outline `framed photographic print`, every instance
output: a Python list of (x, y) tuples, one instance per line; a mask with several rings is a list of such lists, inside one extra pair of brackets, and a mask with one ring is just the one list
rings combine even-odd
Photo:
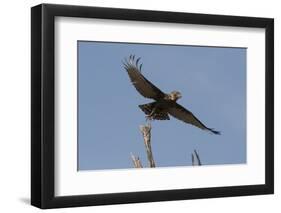
[(266, 194), (271, 194), (274, 190), (274, 154), (273, 150), (274, 124), (274, 20), (269, 18), (261, 18), (122, 9), (44, 4), (31, 8), (32, 91), (31, 188), (31, 204), (41, 208), (51, 208), (189, 199)]

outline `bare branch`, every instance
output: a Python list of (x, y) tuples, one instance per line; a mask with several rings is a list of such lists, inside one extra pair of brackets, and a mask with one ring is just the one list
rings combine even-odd
[(192, 152), (191, 156), (192, 160), (192, 166), (195, 166), (195, 162), (194, 155)]
[(149, 166), (152, 168), (156, 167), (153, 157), (151, 145), (151, 130), (152, 128), (150, 122), (149, 124), (143, 125), (140, 126), (140, 130), (142, 133), (144, 140), (145, 147), (146, 149), (147, 157), (149, 162)]
[(138, 156), (135, 157), (131, 152), (131, 157), (135, 168), (142, 168), (142, 165), (140, 160)]
[(195, 155), (199, 166), (201, 166), (202, 165), (199, 154), (198, 153), (195, 149), (194, 151)]

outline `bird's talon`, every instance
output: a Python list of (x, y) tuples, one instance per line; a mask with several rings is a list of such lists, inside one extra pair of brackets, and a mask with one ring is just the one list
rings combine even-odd
[(146, 121), (150, 121), (154, 118), (150, 115), (146, 115), (145, 118), (146, 116)]

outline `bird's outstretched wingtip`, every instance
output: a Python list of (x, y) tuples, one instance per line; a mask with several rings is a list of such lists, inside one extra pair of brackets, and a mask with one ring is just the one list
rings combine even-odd
[(217, 131), (213, 129), (207, 129), (210, 131), (214, 134), (219, 135), (221, 135), (221, 132), (219, 131)]
[(136, 68), (140, 71), (141, 71), (142, 65), (141, 63), (139, 66), (139, 62), (141, 58), (140, 57), (135, 59), (135, 55), (131, 54), (128, 59), (126, 58), (125, 57), (124, 61), (122, 61), (124, 68), (127, 70), (131, 68)]

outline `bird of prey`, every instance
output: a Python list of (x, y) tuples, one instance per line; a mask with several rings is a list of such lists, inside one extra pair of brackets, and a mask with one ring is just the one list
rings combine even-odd
[(173, 92), (167, 94), (163, 92), (143, 76), (141, 72), (142, 64), (139, 65), (140, 58), (135, 59), (135, 55), (130, 55), (128, 61), (126, 58), (123, 63), (124, 67), (127, 72), (132, 83), (136, 89), (140, 94), (146, 98), (154, 99), (154, 101), (150, 103), (139, 105), (140, 109), (146, 114), (146, 118), (150, 120), (170, 120), (169, 115), (170, 115), (184, 122), (195, 126), (203, 130), (206, 130), (212, 133), (216, 134), (220, 134), (220, 132), (207, 127), (188, 110), (184, 108), (184, 107), (177, 103), (177, 100), (182, 97), (180, 92), (176, 91), (171, 91)]

